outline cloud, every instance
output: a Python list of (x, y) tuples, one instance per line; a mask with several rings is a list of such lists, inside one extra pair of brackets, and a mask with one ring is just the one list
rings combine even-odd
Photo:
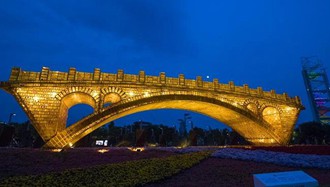
[(182, 29), (182, 25), (180, 4), (173, 1), (159, 1), (155, 2), (146, 0), (142, 1), (127, 0), (109, 1), (102, 0), (94, 1), (86, 1), (82, 2), (78, 0), (70, 0), (66, 1), (48, 1), (44, 2), (48, 7), (67, 19), (71, 23), (79, 27), (85, 27), (89, 29), (94, 29), (98, 31), (111, 33), (118, 38), (127, 38), (156, 51), (160, 51), (166, 53), (185, 53), (187, 50), (187, 46), (188, 40), (185, 36), (184, 29)]

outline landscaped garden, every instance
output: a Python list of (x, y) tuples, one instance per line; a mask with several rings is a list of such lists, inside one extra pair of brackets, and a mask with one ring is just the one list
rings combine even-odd
[(190, 147), (181, 149), (175, 148), (148, 148), (144, 150), (132, 150), (125, 148), (115, 148), (101, 149), (91, 148), (69, 149), (58, 152), (36, 149), (24, 149), (4, 148), (0, 149), (0, 186), (67, 186), (185, 186), (253, 186), (253, 174), (271, 172), (302, 170), (319, 181), (321, 186), (330, 185), (330, 158), (327, 154), (330, 150), (328, 146), (297, 146), (293, 147), (262, 147), (222, 148), (214, 147)]

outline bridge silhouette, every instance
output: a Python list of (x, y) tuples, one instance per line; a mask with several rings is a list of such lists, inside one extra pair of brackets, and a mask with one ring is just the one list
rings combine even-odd
[[(304, 108), (299, 97), (289, 97), (287, 93), (277, 94), (274, 90), (265, 91), (260, 87), (252, 89), (246, 84), (237, 87), (232, 81), (227, 84), (219, 83), (219, 79), (215, 79), (211, 82), (203, 81), (201, 76), (197, 76), (196, 79), (186, 79), (182, 73), (177, 78), (167, 77), (163, 71), (157, 76), (146, 75), (144, 71), (140, 71), (137, 75), (126, 74), (121, 69), (115, 74), (101, 72), (97, 67), (93, 73), (85, 72), (79, 72), (74, 68), (70, 68), (68, 72), (51, 71), (48, 67), (43, 67), (41, 72), (24, 71), (20, 68), (13, 68), (9, 80), (5, 82), (0, 82), (0, 87), (13, 95), (26, 113), (36, 130), (45, 142), (44, 148), (62, 148), (71, 146), (79, 140), (96, 129), (116, 119), (138, 112), (157, 109), (180, 109), (193, 111), (213, 118), (227, 125), (238, 133), (251, 143), (255, 145), (286, 145), (289, 141), (300, 111)], [(94, 112), (68, 127), (66, 125), (69, 109), (73, 106), (82, 103), (93, 106)]]

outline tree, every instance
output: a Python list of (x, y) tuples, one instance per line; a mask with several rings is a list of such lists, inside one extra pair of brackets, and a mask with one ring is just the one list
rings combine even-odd
[(298, 129), (299, 129), (299, 139), (298, 143), (301, 144), (322, 144), (325, 140), (326, 134), (326, 130), (325, 126), (318, 122), (314, 122), (314, 121), (312, 122), (307, 122), (299, 125)]

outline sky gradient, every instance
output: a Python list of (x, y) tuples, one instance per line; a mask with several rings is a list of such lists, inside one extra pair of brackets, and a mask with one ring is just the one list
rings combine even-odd
[[(306, 109), (300, 115), (298, 123), (312, 120), (310, 109), (301, 73), (300, 57), (317, 56), (328, 69), (330, 64), (330, 0), (257, 0), (251, 1), (239, 0), (225, 1), (211, 0), (207, 1), (197, 0), (100, 0), (87, 1), (74, 0), (2, 0), (0, 4), (0, 42), (1, 66), (0, 81), (7, 81), (12, 67), (17, 66), (29, 71), (40, 71), (44, 65), (52, 70), (67, 71), (71, 67), (76, 67), (77, 71), (92, 72), (94, 68), (100, 68), (102, 72), (116, 73), (118, 69), (123, 69), (125, 73), (136, 74), (143, 69), (148, 75), (156, 75), (165, 71), (167, 76), (176, 77), (182, 72), (186, 78), (194, 79), (200, 74), (204, 80), (218, 78), (221, 83), (232, 81), (237, 85), (248, 84), (252, 89), (261, 86), (265, 90), (275, 89), (277, 93), (287, 92), (291, 96), (300, 96)], [(137, 120), (149, 121), (157, 124), (178, 125), (177, 119), (183, 117), (184, 111), (166, 110), (137, 114), (118, 120), (117, 124), (125, 125)], [(9, 113), (17, 113), (13, 121), (22, 122), (28, 119), (12, 96), (1, 90), (0, 95), (1, 106), (0, 121), (8, 122)], [(205, 127), (209, 126), (216, 127), (220, 124), (207, 117), (191, 114), (195, 125)], [(80, 116), (70, 110), (70, 117)]]

